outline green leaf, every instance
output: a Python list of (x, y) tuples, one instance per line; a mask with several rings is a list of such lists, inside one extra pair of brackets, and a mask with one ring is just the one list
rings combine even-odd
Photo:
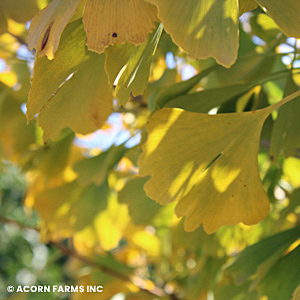
[(26, 127), (26, 117), (22, 112), (20, 108), (20, 102), (15, 97), (15, 93), (10, 90), (4, 85), (0, 82), (0, 135), (1, 151), (6, 158), (15, 161), (19, 158), (24, 154), (25, 154), (31, 144), (35, 142), (36, 134), (36, 126), (35, 122), (30, 122)]
[(36, 0), (28, 0), (24, 1), (14, 0), (1, 0), (0, 7), (1, 14), (2, 12), (12, 19), (19, 23), (24, 23), (28, 21), (34, 17), (34, 15), (38, 13), (39, 9), (38, 5)]
[(123, 144), (119, 146), (113, 146), (109, 149), (107, 151), (103, 152), (98, 155), (94, 157), (83, 160), (75, 164), (74, 170), (79, 176), (78, 180), (81, 185), (87, 185), (93, 183), (97, 185), (101, 185), (104, 181), (107, 176), (109, 171), (117, 164), (127, 150), (128, 150)]
[(38, 113), (58, 89), (61, 84), (73, 73), (81, 66), (83, 62), (89, 58), (85, 42), (85, 34), (81, 20), (73, 22), (67, 26), (62, 36), (59, 48), (56, 54), (55, 60), (50, 61), (45, 57), (37, 57), (35, 62), (31, 84), (31, 88), (27, 105), (27, 117), (29, 121)]
[(134, 96), (143, 95), (148, 85), (148, 80), (151, 62), (161, 35), (163, 28), (164, 27), (160, 24), (156, 30), (151, 34), (148, 37), (147, 43), (138, 47), (130, 57), (127, 62), (126, 66), (123, 72), (118, 81), (116, 88), (116, 96), (119, 101), (120, 105), (125, 105), (129, 98), (131, 93)]
[(203, 90), (199, 92), (189, 94), (175, 98), (167, 103), (166, 107), (180, 108), (186, 110), (186, 111), (206, 113), (213, 108), (219, 106), (229, 100), (233, 98), (241, 95), (251, 89), (255, 85), (251, 84), (238, 84), (236, 85), (223, 87), (212, 89)]
[(259, 4), (266, 8), (268, 14), (275, 22), (286, 35), (291, 37), (300, 38), (300, 2), (292, 0), (256, 0)]
[(246, 248), (246, 249), (239, 253), (236, 259), (226, 270), (226, 272), (234, 277), (237, 284), (241, 284), (245, 282), (248, 278), (255, 274), (259, 266), (266, 262), (270, 257), (279, 255), (278, 260), (285, 250), (295, 241), (299, 238), (300, 234), (300, 226), (294, 228), (277, 234), (273, 236), (267, 238), (253, 245)]
[(117, 77), (121, 70), (126, 64), (130, 57), (134, 52), (137, 48), (136, 46), (130, 43), (127, 43), (123, 44), (115, 44), (108, 47), (105, 52), (106, 54), (105, 70), (106, 70), (109, 80), (110, 84), (113, 85)]
[(261, 299), (258, 292), (256, 291), (249, 292), (249, 282), (246, 283), (238, 286), (231, 282), (229, 282), (225, 278), (214, 290), (214, 294), (215, 300), (229, 300), (227, 299), (234, 300), (259, 300)]
[(76, 133), (85, 134), (91, 133), (102, 126), (112, 111), (113, 98), (112, 93), (104, 67), (105, 61), (105, 53), (100, 55), (96, 54), (92, 54), (88, 60), (84, 62), (74, 75), (64, 83), (42, 108), (38, 116), (38, 123), (44, 131), (44, 140), (46, 141), (50, 138), (57, 139), (60, 133), (64, 128), (69, 127), (73, 129)]
[(140, 224), (148, 225), (161, 207), (161, 206), (153, 201), (148, 197), (143, 189), (143, 187), (148, 178), (135, 178), (129, 181), (125, 186), (119, 193), (119, 202), (128, 204), (129, 208), (129, 213), (132, 218), (133, 222), (137, 225), (142, 225)]
[(273, 19), (270, 18), (267, 14), (263, 13), (253, 15), (250, 19), (250, 23), (252, 30), (253, 34), (257, 36), (264, 41), (268, 43), (272, 43), (272, 42), (278, 35), (281, 31), (280, 30), (276, 24)]
[(82, 230), (87, 227), (94, 226), (95, 220), (98, 216), (106, 207), (109, 195), (109, 190), (107, 182), (105, 182), (99, 187), (92, 185), (85, 187), (80, 186), (77, 181), (74, 181), (62, 186), (51, 189), (44, 190), (35, 197), (35, 207), (38, 211), (50, 232), (55, 232), (60, 235), (69, 234)]
[(283, 169), (284, 179), (289, 182), (292, 186), (296, 188), (300, 187), (300, 159), (292, 157), (290, 157), (284, 160)]
[(269, 201), (260, 180), (257, 158), (261, 131), (264, 121), (273, 110), (298, 96), (298, 91), (275, 105), (261, 110), (239, 113), (215, 115), (209, 115), (166, 108), (156, 112), (150, 119), (147, 126), (148, 140), (143, 146), (143, 152), (139, 158), (140, 174), (144, 176), (152, 175), (151, 179), (145, 184), (145, 190), (148, 196), (162, 204), (170, 203), (179, 199), (175, 212), (179, 217), (186, 216), (185, 227), (188, 232), (194, 230), (203, 223), (204, 229), (209, 233), (216, 231), (221, 225), (234, 225), (240, 222), (250, 225), (258, 222), (265, 218), (269, 210)]
[(222, 65), (229, 67), (234, 63), (237, 57), (238, 43), (238, 2), (233, 0), (204, 0), (200, 1), (196, 0), (183, 1), (169, 0), (145, 0), (156, 5), (158, 9), (158, 15), (163, 24), (165, 29), (171, 36), (174, 42), (180, 46), (194, 58), (200, 59), (207, 58), (212, 56)]
[(8, 27), (7, 26), (7, 22), (6, 17), (3, 10), (1, 8), (0, 10), (0, 35), (1, 35), (7, 32)]
[[(286, 157), (293, 156), (300, 156), (300, 138), (299, 134), (300, 124), (300, 97), (298, 97), (297, 101), (293, 101), (285, 105), (279, 109), (278, 115), (273, 127), (271, 139), (271, 147), (270, 152), (273, 157), (275, 162), (278, 162), (278, 159), (281, 153)], [(294, 82), (291, 76), (289, 75), (286, 88), (285, 95), (297, 91), (299, 88)]]
[(279, 260), (279, 262), (270, 269), (268, 273), (258, 286), (258, 290), (264, 295), (267, 295), (269, 300), (278, 300), (276, 299), (284, 300), (290, 300), (294, 291), (300, 283), (300, 267), (299, 269), (300, 261), (300, 246), (296, 247), (296, 248)]
[[(32, 21), (30, 26), (28, 38), (28, 46), (30, 50), (36, 49), (38, 55), (46, 55), (50, 60), (54, 58), (54, 55), (58, 47), (61, 36), (64, 29), (79, 6), (82, 0), (54, 0), (45, 8), (36, 15)], [(19, 7), (19, 3), (13, 7)]]
[(57, 175), (63, 171), (68, 163), (71, 146), (73, 142), (75, 136), (73, 132), (62, 136), (58, 141), (45, 146), (40, 154), (41, 156), (38, 168), (48, 177), (53, 177)]
[(185, 81), (174, 84), (160, 91), (155, 99), (155, 102), (154, 111), (164, 107), (170, 101), (174, 98), (179, 97), (186, 94), (187, 93), (200, 82), (200, 80), (207, 76), (208, 75), (219, 67), (218, 65), (213, 65), (213, 66), (206, 69), (189, 79)]

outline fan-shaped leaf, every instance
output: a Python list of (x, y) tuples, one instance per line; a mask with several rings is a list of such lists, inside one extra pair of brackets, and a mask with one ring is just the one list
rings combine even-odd
[(175, 212), (179, 216), (187, 216), (185, 226), (187, 231), (195, 230), (202, 222), (206, 231), (211, 233), (217, 230), (221, 225), (232, 225), (242, 222), (246, 224), (254, 224), (265, 218), (269, 209), (269, 201), (260, 180), (257, 158), (261, 131), (264, 121), (272, 111), (288, 101), (298, 96), (299, 91), (286, 98), (282, 102), (258, 111), (239, 113), (215, 115), (198, 114), (175, 109), (163, 109), (155, 113), (151, 118), (147, 127), (149, 135), (147, 141), (143, 147), (143, 152), (139, 159), (140, 171), (142, 176), (152, 175), (151, 179), (146, 183), (144, 188), (149, 197), (162, 204), (166, 204), (179, 199)]
[(50, 138), (57, 139), (61, 131), (66, 127), (70, 127), (76, 132), (82, 134), (88, 134), (100, 128), (104, 123), (112, 111), (112, 91), (108, 81), (104, 66), (105, 62), (105, 54), (93, 54), (73, 76), (60, 87), (53, 97), (50, 98), (46, 104), (41, 110), (38, 117), (38, 123), (44, 131), (44, 140), (46, 141)]
[(243, 13), (250, 11), (254, 9), (258, 6), (257, 2), (253, 0), (239, 0), (239, 13), (240, 17)]
[(118, 81), (116, 88), (116, 96), (119, 101), (120, 105), (125, 105), (129, 98), (130, 94), (134, 96), (143, 95), (147, 87), (150, 69), (151, 62), (161, 35), (163, 28), (161, 23), (156, 30), (151, 34), (149, 36), (146, 44), (138, 47), (132, 54), (127, 62), (126, 66), (123, 72)]
[(79, 6), (82, 0), (54, 0), (45, 8), (36, 15), (32, 21), (29, 31), (28, 40), (28, 46), (30, 50), (36, 49), (37, 53), (40, 55), (47, 55), (48, 59), (53, 59), (58, 46), (61, 35), (65, 27)]
[(238, 2), (235, 0), (213, 0), (215, 1), (205, 0), (200, 1), (198, 0), (180, 1), (172, 0), (145, 0), (158, 6), (158, 14), (163, 23), (165, 29), (172, 37), (173, 41), (180, 46), (193, 57), (198, 59), (202, 58), (213, 57), (221, 64), (227, 67), (231, 66), (235, 61), (237, 57), (238, 43)]
[(157, 10), (155, 6), (145, 2), (144, 0), (119, 1), (115, 0), (87, 0), (83, 19), (84, 25), (87, 35), (87, 44), (89, 49), (98, 53), (102, 53), (108, 45), (116, 43), (125, 43), (126, 41), (131, 42), (137, 45), (145, 43), (147, 40), (148, 35), (155, 27), (155, 22), (157, 19)]
[(292, 0), (256, 0), (259, 4), (266, 8), (267, 12), (280, 28), (287, 36), (291, 36), (296, 38), (300, 38), (300, 2)]

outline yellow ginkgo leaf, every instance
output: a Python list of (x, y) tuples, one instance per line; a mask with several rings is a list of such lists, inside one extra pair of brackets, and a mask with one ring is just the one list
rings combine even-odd
[(14, 20), (19, 23), (24, 23), (30, 20), (39, 11), (39, 7), (37, 1), (38, 0), (28, 0), (24, 1), (14, 0), (1, 0), (0, 3), (0, 11), (4, 12), (7, 16), (8, 17)]
[(286, 35), (291, 37), (300, 38), (300, 1), (290, 0), (255, 0), (264, 7), (269, 15), (275, 22), (278, 26)]
[(82, 0), (54, 0), (45, 8), (36, 15), (32, 21), (29, 31), (28, 40), (28, 47), (31, 51), (35, 48), (39, 55), (46, 55), (50, 60), (54, 58), (54, 55), (58, 47), (60, 38), (63, 31), (65, 27), (72, 17), (76, 11), (80, 4)]
[(155, 27), (155, 22), (157, 19), (157, 10), (155, 6), (145, 2), (144, 0), (133, 0), (129, 1), (125, 0), (120, 1), (114, 0), (87, 0), (83, 18), (84, 25), (87, 35), (87, 45), (89, 49), (98, 53), (102, 53), (108, 45), (116, 43), (124, 43), (127, 41), (136, 44), (136, 45), (146, 43), (148, 35)]
[(191, 0), (187, 1), (167, 0), (145, 0), (158, 6), (158, 15), (163, 24), (166, 31), (171, 35), (174, 42), (176, 43), (192, 56), (198, 59), (210, 57), (214, 57), (219, 63), (227, 67), (231, 66), (235, 61), (237, 57), (238, 43), (238, 2), (235, 0)]
[(176, 109), (165, 108), (155, 113), (150, 120), (147, 129), (149, 134), (147, 142), (143, 145), (143, 152), (139, 160), (140, 172), (142, 176), (152, 175), (151, 179), (145, 184), (144, 188), (148, 196), (161, 204), (165, 204), (178, 200), (180, 200), (175, 210), (177, 216), (186, 216), (185, 227), (187, 231), (191, 231), (203, 224), (206, 231), (211, 234), (223, 225), (232, 225), (242, 222), (249, 225), (256, 223), (265, 218), (269, 210), (269, 201), (260, 180), (257, 158), (261, 130), (265, 120), (274, 109), (299, 95), (298, 91), (274, 106), (260, 110), (249, 112), (215, 115), (199, 114)]
[(254, 9), (258, 6), (258, 3), (254, 0), (239, 0), (239, 13), (240, 17), (243, 13), (250, 11)]
[(88, 134), (100, 128), (104, 123), (112, 111), (112, 106), (113, 102), (112, 91), (104, 68), (105, 58), (104, 54), (99, 55), (94, 53), (89, 60), (85, 62), (81, 68), (67, 81), (61, 86), (57, 92), (47, 103), (41, 110), (38, 117), (38, 124), (44, 129), (44, 140), (46, 141), (51, 137), (54, 141), (58, 138), (61, 131), (66, 127), (70, 127), (76, 132), (82, 134)]

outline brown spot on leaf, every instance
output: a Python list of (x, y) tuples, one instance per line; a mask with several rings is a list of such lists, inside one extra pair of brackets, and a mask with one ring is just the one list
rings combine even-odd
[(45, 47), (49, 39), (50, 32), (53, 24), (54, 23), (54, 19), (49, 25), (46, 31), (42, 40), (41, 48), (40, 51), (42, 51)]
[(112, 35), (112, 37), (116, 38), (117, 37), (117, 33), (114, 32)]

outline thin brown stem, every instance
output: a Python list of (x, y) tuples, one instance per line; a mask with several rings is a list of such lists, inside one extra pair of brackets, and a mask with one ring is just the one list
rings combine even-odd
[[(105, 266), (100, 265), (99, 263), (79, 254), (78, 253), (62, 244), (55, 241), (50, 241), (48, 244), (57, 248), (64, 254), (75, 258), (79, 260), (85, 264), (98, 269), (103, 272), (120, 280), (127, 282), (131, 282), (135, 284), (141, 290), (149, 294), (157, 296), (164, 296), (165, 292), (161, 289), (155, 286), (153, 289), (149, 290), (139, 285), (135, 282), (134, 278), (130, 278), (129, 276), (119, 273)], [(18, 227), (23, 230), (33, 230), (39, 232), (39, 228), (27, 226), (17, 221), (0, 216), (0, 223), (10, 224)]]

